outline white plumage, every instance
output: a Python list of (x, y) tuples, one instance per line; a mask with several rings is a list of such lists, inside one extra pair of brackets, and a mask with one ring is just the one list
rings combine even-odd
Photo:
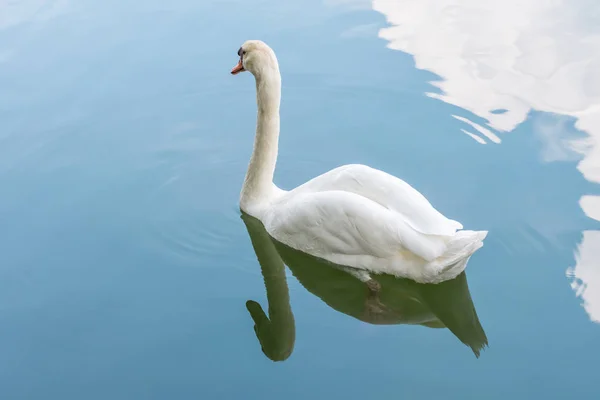
[(447, 218), (435, 209), (424, 196), (401, 179), (368, 166), (355, 164), (338, 167), (290, 191), (283, 191), (272, 183), (277, 158), (279, 129), (279, 112), (281, 81), (277, 60), (272, 50), (261, 41), (248, 41), (239, 49), (240, 61), (231, 73), (249, 70), (256, 78), (258, 113), (254, 149), (241, 193), (240, 205), (243, 211), (259, 219), (273, 238), (293, 248), (334, 263), (378, 273), (387, 273), (425, 283), (435, 283), (454, 278), (465, 269), (469, 257), (482, 246), (487, 231), (463, 231), (461, 223)]

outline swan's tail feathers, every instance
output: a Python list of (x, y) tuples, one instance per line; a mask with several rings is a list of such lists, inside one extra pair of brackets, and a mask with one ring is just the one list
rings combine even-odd
[(459, 230), (463, 229), (463, 225), (459, 222), (454, 220), (449, 220), (451, 224), (452, 224), (454, 229), (458, 231)]
[(442, 281), (455, 278), (459, 274), (466, 268), (470, 256), (476, 251), (483, 246), (483, 241), (486, 237), (489, 231), (458, 231), (451, 239), (445, 252), (439, 257), (432, 262), (432, 266), (438, 270), (439, 281)]

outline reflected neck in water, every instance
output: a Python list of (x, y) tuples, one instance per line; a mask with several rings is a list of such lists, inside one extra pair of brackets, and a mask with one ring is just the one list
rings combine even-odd
[(242, 218), (250, 236), (253, 247), (260, 265), (265, 284), (268, 303), (268, 317), (264, 312), (260, 304), (254, 301), (247, 301), (246, 306), (255, 324), (254, 329), (264, 354), (273, 361), (284, 361), (292, 354), (295, 341), (295, 321), (291, 308), (288, 288), (285, 273), (285, 266), (268, 234), (260, 221), (243, 213)]

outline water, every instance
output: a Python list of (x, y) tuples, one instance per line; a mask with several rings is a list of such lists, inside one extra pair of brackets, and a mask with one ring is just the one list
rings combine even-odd
[[(399, 398), (594, 398), (600, 315), (600, 228), (598, 128), (600, 124), (600, 11), (596, 2), (435, 0), (276, 2), (272, 0), (204, 2), (24, 0), (0, 2), (0, 251), (0, 396), (4, 399), (110, 399)], [(343, 272), (288, 253), (286, 270), (251, 221), (242, 220), (237, 202), (254, 135), (254, 86), (250, 74), (230, 77), (240, 43), (251, 38), (262, 38), (277, 51), (283, 75), (282, 133), (276, 183), (288, 189), (342, 163), (365, 163), (401, 177), (425, 194), (440, 211), (471, 229), (490, 230), (485, 246), (472, 257), (465, 277), (433, 291), (405, 281), (383, 280), (381, 302), (368, 300), (364, 287)], [(372, 321), (373, 307), (384, 310), (385, 321)], [(258, 320), (260, 342), (252, 329)], [(267, 326), (261, 308), (272, 318)]]

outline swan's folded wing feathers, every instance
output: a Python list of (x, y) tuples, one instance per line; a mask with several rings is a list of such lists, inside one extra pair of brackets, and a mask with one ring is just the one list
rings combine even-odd
[(400, 214), (408, 225), (415, 230), (426, 235), (433, 235), (450, 236), (463, 227), (459, 222), (449, 219), (436, 210), (424, 196), (406, 182), (385, 172), (360, 164), (352, 164), (339, 167), (315, 178), (294, 190), (294, 192), (311, 192), (339, 190), (357, 194), (364, 197)]
[(305, 251), (324, 258), (332, 254), (353, 254), (387, 258), (407, 250), (429, 262), (444, 253), (447, 246), (447, 239), (440, 236), (425, 235), (412, 229), (400, 215), (362, 196), (350, 192), (340, 191), (323, 191), (314, 193), (299, 193), (285, 197), (271, 209), (264, 221), (267, 231), (276, 239), (298, 250)]
[[(353, 187), (352, 182), (357, 182), (362, 189), (360, 194), (378, 203), (403, 215), (410, 226), (419, 232), (430, 235), (442, 235), (449, 236), (454, 234), (458, 229), (462, 229), (462, 225), (458, 222), (447, 218), (432, 206), (430, 202), (418, 191), (404, 181), (383, 171), (359, 164), (353, 164), (341, 167), (342, 173), (339, 179), (340, 183), (347, 183), (349, 189)], [(346, 175), (350, 179), (343, 179)]]

